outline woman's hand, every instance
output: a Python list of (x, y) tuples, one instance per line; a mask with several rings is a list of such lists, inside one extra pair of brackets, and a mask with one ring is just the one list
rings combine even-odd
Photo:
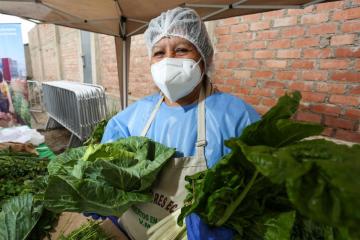
[(215, 228), (209, 226), (201, 220), (199, 216), (193, 213), (188, 216), (187, 216), (185, 220), (186, 222), (187, 234), (188, 240), (229, 240), (233, 239), (234, 235), (234, 231), (223, 227)]

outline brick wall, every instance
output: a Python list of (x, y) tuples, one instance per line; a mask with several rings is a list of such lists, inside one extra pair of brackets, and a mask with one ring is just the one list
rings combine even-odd
[(326, 126), (324, 135), (351, 141), (360, 142), (360, 131), (359, 127), (360, 111), (360, 63), (360, 1), (340, 1), (309, 6), (303, 10), (282, 10), (227, 19), (218, 21), (215, 31), (217, 38), (215, 60), (215, 74), (213, 80), (220, 89), (238, 96), (250, 103), (261, 113), (266, 112), (285, 91), (300, 90), (303, 97), (301, 110), (296, 114), (296, 119), (320, 123)]

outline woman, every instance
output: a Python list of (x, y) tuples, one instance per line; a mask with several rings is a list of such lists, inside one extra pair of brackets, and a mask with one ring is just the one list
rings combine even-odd
[[(251, 123), (258, 120), (259, 116), (253, 108), (241, 100), (228, 94), (214, 91), (207, 74), (212, 63), (213, 49), (205, 27), (199, 16), (193, 10), (186, 8), (176, 8), (163, 13), (151, 21), (145, 33), (145, 38), (150, 58), (152, 78), (161, 91), (161, 93), (146, 97), (133, 104), (112, 118), (107, 125), (102, 141), (104, 143), (131, 136), (145, 136), (177, 150), (176, 158), (172, 160), (166, 165), (153, 188), (153, 203), (143, 204), (134, 207), (125, 213), (120, 220), (120, 224), (132, 239), (147, 239), (146, 232), (147, 228), (182, 206), (186, 193), (184, 186), (184, 177), (206, 169), (213, 166), (221, 157), (230, 151), (224, 145), (224, 140), (232, 137), (239, 136), (244, 128)], [(230, 238), (232, 232), (221, 229), (211, 229), (201, 222), (195, 214), (186, 219), (189, 232), (189, 238), (206, 239), (214, 239), (220, 233), (220, 239)]]

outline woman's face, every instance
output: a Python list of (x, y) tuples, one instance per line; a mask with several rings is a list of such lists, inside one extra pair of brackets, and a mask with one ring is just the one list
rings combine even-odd
[[(183, 58), (192, 59), (196, 62), (200, 61), (201, 56), (193, 44), (183, 38), (177, 37), (165, 37), (157, 42), (154, 46), (152, 50), (151, 59), (151, 64), (157, 63), (165, 58)], [(199, 65), (202, 72), (204, 71), (204, 64), (202, 60)]]

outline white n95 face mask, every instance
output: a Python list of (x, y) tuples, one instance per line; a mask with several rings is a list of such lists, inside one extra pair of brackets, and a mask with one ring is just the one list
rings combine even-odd
[(199, 63), (201, 59), (197, 62), (191, 59), (179, 58), (165, 58), (159, 62), (151, 65), (151, 72), (155, 83), (160, 89), (165, 96), (173, 102), (174, 102), (192, 92), (193, 89), (200, 83), (202, 76), (200, 68)]

